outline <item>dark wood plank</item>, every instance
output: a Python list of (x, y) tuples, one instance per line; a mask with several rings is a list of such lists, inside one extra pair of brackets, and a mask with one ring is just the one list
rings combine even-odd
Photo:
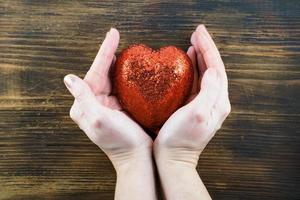
[(121, 31), (121, 41), (118, 52), (132, 43), (143, 42), (155, 48), (170, 44), (176, 45), (184, 49), (188, 48), (190, 35), (198, 23), (205, 23), (212, 34), (220, 50), (227, 68), (232, 112), (222, 128), (204, 151), (199, 161), (198, 170), (214, 199), (299, 199), (300, 167), (299, 159), (300, 149), (300, 67), (300, 4), (298, 0), (281, 1), (275, 0), (258, 0), (174, 1), (76, 1), (0, 0), (0, 187), (0, 199), (112, 199), (115, 185), (115, 173), (106, 156), (94, 145), (84, 135), (69, 118), (68, 112), (73, 100), (62, 83), (63, 76), (68, 73), (72, 73), (83, 76), (89, 67), (106, 32), (113, 26)]

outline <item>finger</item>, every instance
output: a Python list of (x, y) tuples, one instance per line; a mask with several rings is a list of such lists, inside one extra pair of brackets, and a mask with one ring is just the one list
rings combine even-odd
[(76, 100), (75, 100), (73, 105), (70, 111), (70, 116), (72, 119), (85, 134), (92, 140), (93, 138), (93, 131), (90, 131), (90, 122), (88, 120), (87, 116), (82, 112), (81, 108)]
[(78, 105), (77, 101), (74, 101), (74, 103), (72, 107), (71, 106), (70, 115), (71, 119), (77, 124), (79, 128), (85, 132), (87, 131), (88, 124), (87, 121), (86, 117), (79, 106)]
[[(116, 61), (116, 56), (114, 54), (113, 59), (111, 65), (111, 67), (114, 66), (114, 65)], [(111, 69), (111, 68), (110, 67), (110, 69)]]
[(192, 102), (193, 108), (199, 117), (199, 120), (206, 120), (209, 116), (212, 109), (218, 98), (220, 93), (221, 83), (218, 77), (218, 72), (214, 68), (210, 68), (206, 70), (206, 71), (201, 82), (201, 88), (200, 92), (195, 98)]
[(120, 39), (119, 33), (116, 29), (112, 28), (107, 34), (96, 56), (92, 65), (86, 75), (84, 79), (89, 85), (95, 93), (109, 93), (110, 91), (110, 85), (106, 82), (109, 82), (108, 73), (110, 67), (114, 58), (114, 55), (118, 46), (119, 42), (119, 37)]
[(79, 124), (80, 121), (83, 117), (84, 119), (84, 114), (80, 108), (79, 107), (77, 101), (74, 101), (74, 102), (70, 110), (70, 113), (69, 114), (71, 119), (77, 124)]
[(196, 40), (196, 32), (193, 32), (191, 39), (191, 44), (193, 45), (197, 55), (196, 58), (197, 56), (198, 68), (199, 73), (200, 71), (199, 75), (200, 80), (201, 79), (203, 75), (207, 68), (207, 67), (203, 58), (202, 53), (201, 53)]
[(106, 37), (101, 45), (101, 46), (96, 56), (90, 69), (90, 71), (95, 71), (95, 72), (100, 74), (103, 73), (107, 73), (111, 63), (114, 57), (114, 55), (118, 46), (119, 42), (119, 37), (120, 39), (119, 32), (118, 33), (117, 29), (111, 28), (109, 32), (107, 33)]
[(221, 81), (223, 81), (223, 86), (227, 91), (228, 85), (227, 76), (225, 71), (225, 67), (218, 50), (210, 35), (209, 34), (204, 25), (199, 25), (196, 30), (195, 38), (197, 46), (195, 48), (200, 50), (201, 53), (203, 57), (205, 63), (207, 67), (213, 67), (217, 69), (217, 70), (221, 72), (219, 73)]
[(76, 103), (77, 103), (79, 108), (83, 111), (85, 115), (93, 115), (98, 112), (101, 108), (101, 106), (99, 102), (97, 102), (96, 98), (92, 91), (86, 82), (74, 75), (68, 75), (64, 77), (64, 82), (68, 89), (75, 99)]
[[(117, 60), (116, 55), (114, 55), (111, 65), (109, 69), (108, 75), (106, 76), (109, 80), (108, 81), (111, 86), (111, 82), (110, 77), (112, 77), (113, 74), (111, 73), (113, 73), (116, 61)], [(111, 94), (111, 87), (108, 93)]]
[(222, 92), (219, 99), (217, 101), (215, 105), (214, 104), (214, 109), (217, 116), (219, 122), (218, 123), (221, 127), (221, 125), (226, 118), (229, 114), (231, 111), (231, 107), (229, 99), (228, 94), (226, 91), (222, 91)]
[(204, 25), (200, 25), (196, 28), (195, 37), (196, 43), (198, 44), (197, 46), (202, 54), (205, 62), (208, 67), (215, 67), (224, 68), (223, 61), (222, 63), (221, 57), (217, 48), (214, 42), (209, 34), (206, 29)]
[(121, 107), (117, 98), (114, 96), (112, 96), (100, 95), (96, 97), (98, 101), (99, 102), (106, 107), (116, 110), (121, 110)]
[(195, 50), (193, 46), (190, 46), (187, 52), (187, 54), (191, 60), (194, 71), (193, 87), (192, 88), (191, 94), (193, 94), (197, 92), (198, 90), (199, 85), (198, 76), (198, 72), (196, 60), (196, 54)]

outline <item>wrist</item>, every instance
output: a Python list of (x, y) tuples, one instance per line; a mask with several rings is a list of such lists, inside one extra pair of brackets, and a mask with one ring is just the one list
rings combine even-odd
[(211, 199), (196, 169), (198, 158), (199, 152), (193, 152), (180, 149), (162, 149), (154, 149), (154, 152), (156, 164), (161, 183), (166, 199), (171, 199), (175, 200), (184, 199)]
[(153, 168), (152, 151), (151, 147), (142, 147), (134, 150), (118, 153), (110, 156), (110, 158), (115, 169), (117, 173), (117, 175), (126, 174), (128, 171), (133, 170), (140, 168)]
[(185, 167), (193, 169), (195, 169), (197, 165), (199, 158), (200, 153), (199, 151), (187, 148), (169, 148), (163, 147), (156, 145), (154, 145), (154, 156), (156, 164), (158, 169), (161, 168), (166, 168), (170, 167), (174, 168), (179, 167)]
[(171, 199), (175, 200), (184, 199), (211, 199), (196, 169), (196, 164), (184, 161), (180, 161), (176, 158), (171, 160), (169, 156), (165, 159), (162, 159), (162, 157), (155, 158), (156, 162), (157, 168), (161, 183), (166, 199)]
[(156, 194), (155, 188), (154, 169), (152, 158), (152, 149), (150, 148), (148, 149), (140, 149), (140, 151), (135, 152), (127, 159), (123, 159), (117, 163), (113, 163), (115, 167), (117, 175), (117, 182), (116, 186), (115, 199), (126, 199), (139, 200), (137, 199), (152, 200), (157, 199)]

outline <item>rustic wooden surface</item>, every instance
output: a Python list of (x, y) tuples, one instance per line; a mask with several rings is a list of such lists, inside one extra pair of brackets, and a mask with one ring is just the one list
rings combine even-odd
[(68, 112), (73, 100), (63, 85), (62, 80), (65, 74), (72, 73), (83, 76), (89, 67), (105, 34), (112, 25), (121, 31), (121, 42), (119, 50), (134, 42), (142, 42), (154, 47), (172, 44), (187, 49), (191, 33), (197, 24), (204, 23), (212, 34), (220, 50), (227, 67), (232, 112), (222, 128), (201, 156), (198, 168), (199, 172), (209, 191), (214, 199), (300, 199), (300, 86), (300, 2), (296, 0), (281, 1), (261, 0), (247, 0), (181, 1), (147, 1), (141, 2), (137, 0), (125, 1), (96, 1), (22, 0), (18, 1), (0, 0), (0, 199), (10, 200), (19, 199), (112, 199), (114, 194), (115, 174), (112, 166), (105, 155), (94, 145), (88, 139), (69, 118)]

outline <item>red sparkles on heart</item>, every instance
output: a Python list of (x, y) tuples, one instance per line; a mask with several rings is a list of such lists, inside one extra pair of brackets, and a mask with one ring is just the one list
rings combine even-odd
[(123, 51), (117, 59), (113, 75), (114, 90), (118, 98), (123, 109), (129, 113), (133, 119), (140, 123), (144, 127), (154, 131), (160, 128), (173, 112), (183, 105), (191, 91), (193, 80), (193, 68), (190, 60), (184, 51), (174, 46), (163, 47), (156, 51), (142, 44), (137, 44), (129, 47)]

